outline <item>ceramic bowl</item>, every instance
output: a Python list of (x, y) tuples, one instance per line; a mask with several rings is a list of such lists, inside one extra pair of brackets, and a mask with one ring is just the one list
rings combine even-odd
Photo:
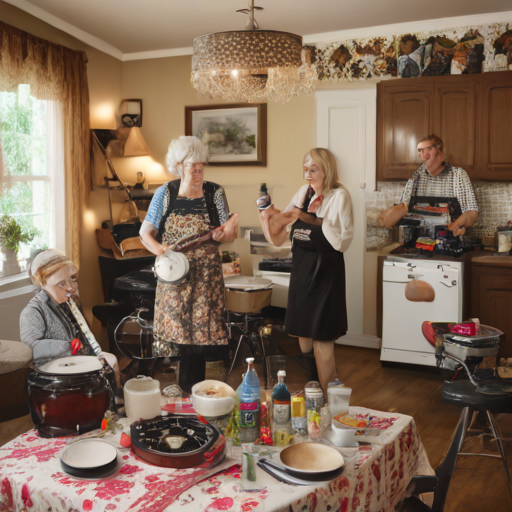
[(202, 416), (207, 417), (217, 417), (230, 413), (234, 407), (236, 392), (228, 385), (220, 381), (214, 380), (205, 380), (197, 384), (192, 387), (192, 401), (195, 411)]

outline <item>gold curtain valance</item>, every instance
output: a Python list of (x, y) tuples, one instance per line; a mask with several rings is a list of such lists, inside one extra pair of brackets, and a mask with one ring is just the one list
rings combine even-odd
[(80, 255), (80, 240), (83, 212), (91, 189), (89, 119), (89, 99), (87, 73), (87, 56), (85, 52), (75, 50), (56, 44), (0, 22), (0, 90), (7, 91), (14, 90), (20, 84), (29, 84), (32, 95), (42, 100), (57, 100), (62, 102), (63, 107), (65, 167), (66, 213), (66, 254), (78, 264)]

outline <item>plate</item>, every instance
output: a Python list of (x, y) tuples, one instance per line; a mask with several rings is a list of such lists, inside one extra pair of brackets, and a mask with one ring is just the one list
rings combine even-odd
[(117, 449), (111, 444), (103, 440), (97, 439), (84, 439), (70, 444), (64, 451), (61, 457), (61, 462), (68, 468), (76, 470), (88, 471), (92, 470), (97, 471), (113, 464), (114, 466), (117, 458)]
[(358, 418), (354, 415), (350, 414), (346, 414), (342, 415), (334, 416), (333, 421), (339, 424), (339, 427), (344, 428), (358, 429), (363, 429), (368, 426), (368, 421), (364, 419)]
[(60, 463), (62, 468), (65, 473), (75, 478), (83, 480), (96, 480), (103, 479), (117, 472), (123, 465), (122, 458), (119, 462), (116, 458), (115, 460), (99, 469), (79, 469), (69, 466), (61, 460)]
[(280, 456), (281, 462), (286, 468), (299, 473), (304, 473), (315, 474), (335, 471), (344, 465), (344, 460), (342, 455), (335, 449), (324, 444), (304, 442), (299, 444), (289, 446), (281, 451)]

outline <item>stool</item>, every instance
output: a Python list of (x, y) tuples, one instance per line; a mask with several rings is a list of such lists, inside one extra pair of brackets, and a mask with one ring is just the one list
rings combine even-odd
[[(512, 394), (498, 395), (490, 395), (479, 393), (473, 384), (469, 380), (447, 381), (443, 384), (442, 394), (442, 400), (447, 403), (463, 407), (458, 428), (451, 444), (458, 446), (454, 452), (453, 467), (458, 456), (485, 456), (502, 460), (508, 481), (510, 490), (512, 495), (512, 482), (505, 455), (502, 437), (497, 423), (494, 416), (496, 414), (512, 412)], [(498, 445), (500, 455), (477, 453), (469, 453), (460, 451), (464, 442), (468, 443), (486, 435), (495, 439)], [(473, 435), (468, 438), (468, 433), (479, 432), (472, 428), (478, 412), (484, 412), (488, 420), (491, 432), (480, 431), (479, 435)]]
[(262, 336), (259, 329), (265, 321), (260, 311), (271, 303), (272, 282), (267, 279), (243, 276), (227, 276), (225, 280), (226, 292), (226, 306), (228, 311), (227, 326), (230, 340), (231, 339), (233, 326), (239, 328), (241, 332), (226, 380), (228, 379), (233, 369), (242, 341), (245, 341), (250, 351), (254, 355), (254, 347), (262, 351), (264, 379), (266, 383), (270, 374)]

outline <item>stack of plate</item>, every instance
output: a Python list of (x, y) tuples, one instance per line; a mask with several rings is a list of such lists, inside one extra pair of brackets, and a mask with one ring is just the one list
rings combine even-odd
[(64, 450), (60, 460), (61, 466), (64, 471), (70, 475), (81, 478), (92, 479), (99, 479), (107, 477), (117, 470), (117, 450), (115, 446), (103, 440), (97, 439), (85, 439), (71, 444)]
[(327, 482), (336, 478), (342, 474), (344, 467), (344, 463), (343, 456), (335, 449), (329, 446), (323, 444), (310, 442), (306, 442), (286, 447), (280, 454), (280, 465), (268, 459), (262, 459), (258, 462), (258, 466), (273, 477), (282, 482), (295, 485), (314, 485), (320, 482)]

